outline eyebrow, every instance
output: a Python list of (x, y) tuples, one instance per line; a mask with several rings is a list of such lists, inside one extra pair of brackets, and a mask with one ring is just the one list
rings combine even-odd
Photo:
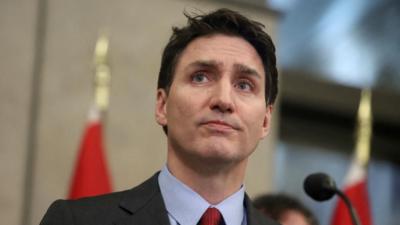
[(242, 74), (244, 74), (254, 76), (259, 79), (261, 79), (262, 78), (260, 74), (254, 69), (242, 64), (234, 64), (235, 71), (236, 70), (237, 70)]
[(215, 60), (198, 60), (191, 63), (187, 66), (187, 70), (188, 69), (195, 67), (204, 67), (214, 69), (218, 69), (218, 66), (222, 64), (220, 63)]
[[(220, 62), (219, 62), (215, 60), (198, 60), (189, 64), (186, 69), (189, 69), (195, 67), (203, 67), (215, 70), (216, 70), (220, 69), (218, 67), (224, 63)], [(234, 69), (240, 72), (241, 74), (254, 76), (255, 77), (259, 79), (263, 78), (262, 77), (256, 70), (246, 65), (238, 63), (235, 63), (234, 65)]]

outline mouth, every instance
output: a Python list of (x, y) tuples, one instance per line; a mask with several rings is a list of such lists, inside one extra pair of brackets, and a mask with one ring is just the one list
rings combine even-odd
[(212, 130), (223, 132), (231, 131), (233, 130), (237, 130), (239, 129), (235, 126), (231, 124), (221, 120), (210, 120), (205, 122), (201, 124)]

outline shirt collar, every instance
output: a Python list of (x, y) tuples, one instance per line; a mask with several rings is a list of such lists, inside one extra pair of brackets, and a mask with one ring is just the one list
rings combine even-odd
[(195, 224), (199, 221), (201, 217), (208, 207), (216, 207), (222, 214), (226, 224), (233, 225), (241, 225), (244, 218), (244, 185), (236, 192), (217, 205), (212, 205), (209, 203), (198, 194), (171, 174), (166, 166), (164, 166), (159, 175), (158, 179), (161, 192), (163, 198), (169, 215), (182, 225)]

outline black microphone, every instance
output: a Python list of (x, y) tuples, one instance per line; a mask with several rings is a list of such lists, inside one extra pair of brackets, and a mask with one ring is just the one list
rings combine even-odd
[(336, 184), (334, 180), (330, 177), (327, 175), (323, 173), (315, 173), (306, 177), (304, 181), (304, 189), (307, 194), (312, 198), (317, 201), (325, 201), (331, 199), (335, 194)]
[(307, 176), (305, 180), (303, 185), (304, 189), (308, 196), (317, 201), (325, 201), (331, 199), (336, 193), (342, 198), (346, 205), (351, 215), (352, 221), (354, 225), (360, 225), (360, 222), (357, 213), (351, 203), (349, 199), (342, 191), (337, 188), (334, 180), (328, 175), (324, 173), (315, 173)]

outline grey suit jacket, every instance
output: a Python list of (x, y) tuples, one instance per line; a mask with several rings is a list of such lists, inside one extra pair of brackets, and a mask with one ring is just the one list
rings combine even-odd
[[(51, 205), (39, 225), (169, 225), (169, 219), (159, 187), (158, 182), (158, 173), (146, 181), (133, 189), (94, 197), (84, 198), (77, 200), (57, 200)], [(248, 225), (278, 225), (273, 221), (268, 219), (257, 211), (253, 206), (247, 194), (245, 197), (245, 205), (247, 212)]]

